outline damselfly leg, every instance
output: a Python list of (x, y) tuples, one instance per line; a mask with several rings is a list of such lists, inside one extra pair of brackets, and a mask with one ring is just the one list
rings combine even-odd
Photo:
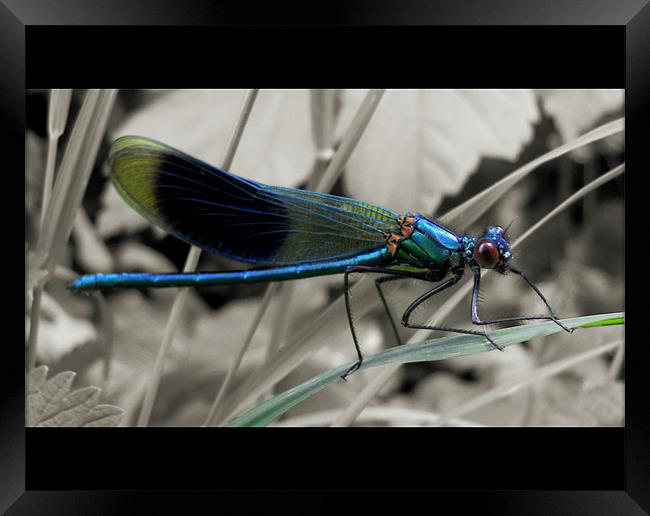
[(341, 377), (344, 380), (351, 374), (359, 369), (363, 361), (363, 356), (360, 349), (354, 325), (351, 308), (350, 295), (349, 275), (355, 273), (377, 273), (387, 275), (383, 278), (378, 278), (375, 282), (376, 286), (379, 290), (380, 298), (388, 315), (399, 344), (401, 342), (392, 318), (391, 314), (380, 287), (380, 283), (395, 279), (405, 279), (410, 278), (415, 279), (426, 280), (426, 272), (415, 272), (395, 270), (388, 268), (364, 266), (353, 266), (347, 268), (344, 274), (344, 297), (348, 321), (358, 358), (357, 362), (346, 371)]
[(539, 289), (520, 271), (510, 267), (510, 271), (520, 276), (536, 293), (544, 303), (551, 315), (549, 316), (520, 316), (510, 317), (488, 320), (481, 320), (478, 314), (478, 299), (481, 275), (480, 267), (473, 267), (474, 279), (471, 308), (472, 322), (477, 325), (484, 325), (518, 321), (543, 320), (551, 320), (567, 332), (572, 333), (573, 329), (566, 327), (558, 318), (552, 309), (550, 305)]
[(464, 269), (460, 268), (453, 271), (453, 276), (429, 291), (425, 293), (412, 302), (410, 306), (405, 311), (402, 317), (402, 324), (408, 328), (417, 329), (437, 330), (461, 334), (478, 335), (485, 337), (491, 343), (494, 348), (502, 351), (503, 349), (491, 338), (487, 332), (483, 332), (472, 330), (462, 329), (440, 326), (411, 324), (409, 321), (411, 315), (418, 306), (435, 295), (455, 285), (463, 276)]

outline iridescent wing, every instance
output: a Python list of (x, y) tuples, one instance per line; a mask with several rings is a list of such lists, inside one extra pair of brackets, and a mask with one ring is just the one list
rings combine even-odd
[(230, 174), (159, 142), (139, 136), (125, 136), (113, 142), (108, 161), (113, 183), (125, 201), (149, 221), (184, 241), (208, 251), (246, 262), (264, 265), (285, 265), (306, 262), (326, 261), (352, 256), (385, 246), (384, 232), (394, 228), (399, 214), (386, 209), (351, 199), (289, 188), (268, 186)]

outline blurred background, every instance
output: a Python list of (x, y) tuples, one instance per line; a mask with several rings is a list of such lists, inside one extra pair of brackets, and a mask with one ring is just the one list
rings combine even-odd
[[(623, 117), (623, 90), (389, 90), (384, 95), (343, 172), (330, 192), (385, 206), (402, 214), (410, 209), (437, 218), (530, 161), (604, 123)], [(219, 167), (244, 97), (244, 90), (120, 90), (61, 266), (77, 275), (94, 272), (170, 272), (182, 269), (189, 246), (146, 222), (119, 197), (102, 167), (112, 140), (129, 133), (157, 139)], [(67, 278), (52, 279), (43, 298), (37, 364), (46, 364), (52, 372), (76, 371), (75, 386), (94, 385), (102, 388), (102, 401), (124, 408), (123, 426), (135, 425), (175, 294), (175, 289), (106, 291), (102, 298), (72, 294), (66, 290)], [(516, 264), (538, 286), (562, 318), (624, 310), (624, 179), (619, 175), (536, 231), (516, 252)], [(624, 337), (622, 325), (548, 337), (508, 348), (504, 353), (485, 353), (443, 361), (405, 364), (389, 379), (356, 420), (354, 425), (407, 426), (435, 424), (436, 418), (501, 385), (526, 379), (543, 367)], [(236, 353), (244, 341), (267, 286), (257, 285), (192, 288), (166, 363), (150, 421), (152, 426), (197, 426), (203, 424)], [(327, 116), (316, 92), (304, 90), (260, 90), (231, 167), (232, 173), (268, 184), (304, 188), (322, 169), (322, 164), (341, 141), (366, 93), (360, 90), (330, 90)], [(602, 354), (467, 410), (446, 424), (477, 426), (622, 426), (624, 364), (621, 345), (616, 352)], [(480, 234), (488, 224), (512, 225), (508, 234), (516, 238), (575, 191), (620, 164), (624, 158), (624, 138), (620, 132), (543, 164), (512, 189), (472, 227), (452, 227), (453, 231)], [(229, 390), (234, 391), (278, 349), (343, 292), (341, 275), (297, 281), (275, 293)], [(49, 89), (28, 92), (26, 140), (26, 249), (32, 249), (37, 237), (46, 158)], [(328, 426), (362, 391), (379, 371), (373, 368), (331, 386), (293, 408), (274, 424)], [(486, 318), (540, 313), (539, 299), (521, 281), (493, 274), (482, 283), (481, 317)], [(349, 333), (330, 335), (323, 330), (317, 350), (257, 401), (356, 358)], [(384, 312), (379, 307), (356, 319), (362, 349), (367, 356), (396, 344)], [(412, 282), (404, 288), (387, 285), (388, 301), (396, 318), (427, 286)], [(57, 158), (59, 163), (85, 92), (74, 90)], [(249, 268), (223, 257), (202, 253), (199, 269), (216, 271)], [(448, 326), (470, 326), (469, 297), (444, 320)], [(440, 295), (418, 310), (416, 319), (423, 321), (450, 296)], [(406, 342), (413, 332), (400, 327), (401, 338)], [(29, 332), (29, 307), (26, 299), (26, 328)]]

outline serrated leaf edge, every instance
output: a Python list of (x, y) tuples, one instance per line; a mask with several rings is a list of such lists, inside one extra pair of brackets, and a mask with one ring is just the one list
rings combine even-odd
[[(118, 426), (124, 414), (124, 410), (114, 405), (106, 404), (98, 404), (102, 390), (96, 386), (88, 386), (69, 392), (76, 373), (72, 371), (64, 371), (47, 380), (49, 368), (43, 365), (36, 368), (28, 375), (27, 418), (27, 426), (46, 427), (95, 427)], [(39, 401), (43, 406), (38, 407)]]

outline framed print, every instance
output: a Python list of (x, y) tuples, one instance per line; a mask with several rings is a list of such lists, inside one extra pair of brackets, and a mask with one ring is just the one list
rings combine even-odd
[(2, 105), (15, 130), (6, 138), (25, 172), (25, 321), (24, 376), (16, 359), (3, 361), (15, 381), (8, 390), (4, 509), (34, 514), (55, 503), (73, 510), (106, 512), (120, 500), (134, 510), (159, 503), (186, 506), (188, 494), (154, 496), (153, 503), (135, 491), (204, 491), (204, 501), (240, 496), (245, 491), (297, 497), (308, 508), (313, 494), (337, 505), (353, 491), (375, 501), (391, 495), (402, 506), (410, 495), (428, 505), (438, 499), (477, 508), (545, 514), (550, 506), (592, 514), (646, 510), (650, 503), (643, 487), (648, 433), (643, 414), (643, 348), (630, 338), (626, 235), (637, 235), (626, 179), (627, 161), (641, 155), (633, 126), (644, 106), (648, 8), (630, 1), (612, 14), (606, 4), (540, 12), (498, 2), (460, 10), (453, 5), (323, 7), (318, 22), (300, 7), (244, 9), (226, 4), (169, 5), (152, 12), (138, 6), (109, 14), (81, 5), (63, 13), (11, 5), (2, 8), (7, 69)]

